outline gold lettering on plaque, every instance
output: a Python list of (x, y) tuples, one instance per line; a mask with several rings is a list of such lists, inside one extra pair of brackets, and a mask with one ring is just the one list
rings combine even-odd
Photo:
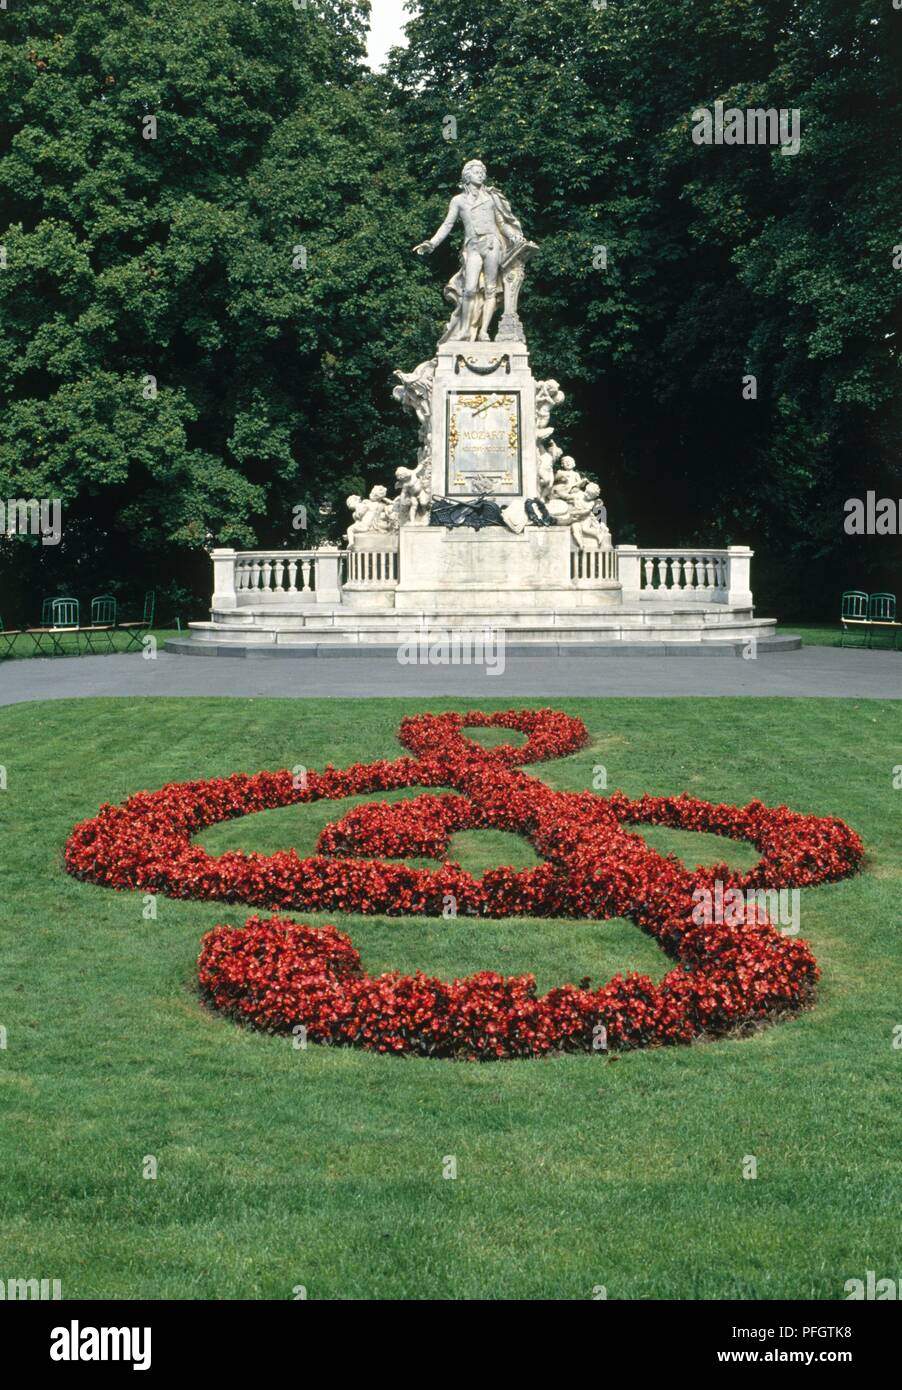
[(447, 408), (447, 471), (449, 491), (459, 495), (493, 493), (514, 495), (520, 490), (520, 395), (518, 391), (509, 392), (449, 392)]

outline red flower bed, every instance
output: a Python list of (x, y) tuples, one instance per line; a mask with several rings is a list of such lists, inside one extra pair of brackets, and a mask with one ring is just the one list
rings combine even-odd
[[(315, 928), (284, 919), (251, 917), (244, 928), (218, 927), (204, 937), (199, 962), (200, 984), (210, 1004), (260, 1028), (278, 1032), (304, 1024), (311, 1039), (384, 1051), (473, 1058), (532, 1056), (554, 1051), (686, 1042), (701, 1034), (718, 1034), (799, 1008), (811, 1001), (818, 970), (807, 944), (780, 934), (760, 909), (750, 906), (726, 925), (696, 925), (693, 892), (719, 879), (725, 889), (802, 887), (854, 873), (864, 852), (856, 834), (838, 819), (799, 815), (783, 807), (713, 805), (696, 799), (555, 792), (516, 765), (563, 756), (585, 746), (583, 723), (554, 710), (416, 716), (402, 720), (399, 738), (414, 757), (309, 773), (301, 788), (287, 771), (180, 784), (136, 795), (74, 828), (66, 849), (67, 871), (95, 883), (193, 898), (284, 908), (401, 915), (438, 914), (451, 897), (458, 913), (488, 917), (627, 917), (658, 940), (676, 965), (658, 985), (633, 973), (595, 989), (567, 985), (538, 996), (533, 976), (504, 978), (487, 971), (449, 983), (421, 975), (368, 977), (349, 938), (333, 927)], [(191, 840), (198, 831), (218, 822), (268, 808), (414, 786), (436, 789), (408, 801), (357, 806), (321, 833), (317, 855), (302, 859), (295, 853), (210, 855)], [(425, 870), (387, 861), (400, 855), (442, 857), (455, 830), (483, 827), (518, 831), (529, 838), (545, 863), (520, 872), (501, 867), (475, 878), (450, 861)], [(649, 848), (630, 825), (662, 824), (745, 839), (762, 851), (759, 863), (746, 875), (710, 865), (694, 872)], [(484, 748), (464, 736), (466, 726), (499, 726), (527, 733), (527, 746)]]

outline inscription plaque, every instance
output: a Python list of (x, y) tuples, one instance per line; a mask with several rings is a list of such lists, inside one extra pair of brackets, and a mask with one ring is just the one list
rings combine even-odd
[(446, 407), (446, 464), (447, 492), (449, 496), (471, 496), (475, 494), (491, 494), (497, 496), (519, 496), (521, 492), (521, 438), (520, 391), (515, 389), (502, 391), (448, 391)]

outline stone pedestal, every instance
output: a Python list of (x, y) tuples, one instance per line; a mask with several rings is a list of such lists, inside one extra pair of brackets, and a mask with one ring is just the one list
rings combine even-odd
[[(461, 504), (488, 497), (507, 516), (504, 522), (484, 527), (423, 525), (403, 519), (394, 536), (356, 529), (346, 560), (345, 602), (354, 607), (391, 607), (398, 615), (479, 615), (480, 620), (516, 621), (519, 615), (555, 615), (558, 611), (607, 608), (621, 601), (614, 553), (577, 550), (569, 525), (529, 524), (523, 503), (540, 496), (536, 382), (531, 371), (526, 342), (512, 333), (493, 342), (449, 341), (438, 345), (436, 356), (401, 378), (396, 397), (420, 419), (421, 465), (428, 462), (428, 481), (432, 496)], [(540, 383), (542, 440), (547, 469), (550, 407), (562, 396), (556, 382)]]
[(237, 608), (237, 597), (235, 585), (235, 564), (238, 552), (230, 548), (213, 549), (211, 556), (213, 567), (213, 585), (212, 606), (213, 610), (231, 610)]
[[(407, 527), (400, 532), (399, 581), (395, 591), (395, 612), (443, 614), (472, 612), (503, 615), (513, 612), (548, 612), (575, 604), (571, 570), (571, 537), (567, 528), (531, 528), (517, 536), (498, 526), (477, 530), (469, 528)], [(615, 581), (605, 588), (579, 597), (578, 603), (606, 604), (619, 601), (619, 585)]]
[(315, 602), (319, 604), (335, 604), (341, 602), (341, 572), (342, 554), (337, 548), (323, 547), (316, 556), (316, 579)]
[(371, 532), (358, 537), (355, 547), (346, 552), (346, 569), (342, 600), (352, 606), (393, 608), (394, 594), (398, 581), (400, 532), (390, 534)]
[(750, 565), (754, 552), (748, 546), (731, 546), (727, 549), (729, 557), (727, 603), (739, 606), (752, 606), (753, 602), (750, 577)]
[(438, 349), (431, 405), (432, 490), (434, 495), (462, 501), (490, 493), (498, 505), (537, 495), (536, 452), (535, 382), (530, 369), (526, 345), (523, 341), (475, 342), (445, 342)]
[(635, 603), (640, 599), (641, 581), (640, 557), (638, 547), (633, 544), (621, 544), (618, 548), (618, 563), (619, 577), (622, 588), (622, 599), (624, 603)]

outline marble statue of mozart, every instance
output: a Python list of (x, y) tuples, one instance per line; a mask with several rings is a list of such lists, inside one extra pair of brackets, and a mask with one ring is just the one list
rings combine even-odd
[(417, 245), (413, 251), (422, 256), (431, 254), (447, 237), (459, 218), (464, 234), (460, 268), (444, 289), (445, 298), (456, 307), (440, 341), (471, 340), (488, 341), (491, 322), (503, 294), (502, 278), (511, 266), (535, 249), (534, 243), (527, 242), (519, 222), (513, 215), (509, 202), (499, 190), (486, 184), (487, 172), (481, 160), (472, 160), (463, 166), (460, 192), (451, 199), (447, 216), (432, 238)]

